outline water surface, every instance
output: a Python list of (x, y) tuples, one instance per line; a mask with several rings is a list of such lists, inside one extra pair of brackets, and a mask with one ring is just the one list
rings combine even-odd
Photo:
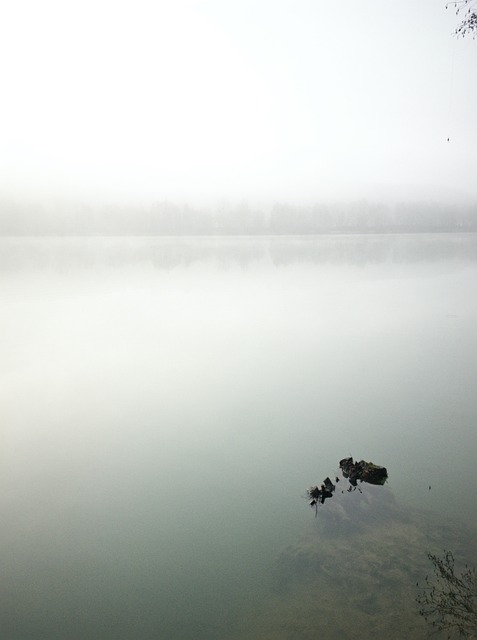
[[(388, 487), (401, 507), (477, 526), (475, 462), (477, 402), (477, 301), (477, 238), (472, 234), (410, 236), (345, 236), (314, 238), (123, 238), (5, 238), (0, 240), (1, 511), (1, 635), (12, 640), (31, 638), (162, 638), (169, 640), (270, 637), (263, 624), (275, 588), (276, 568), (287, 545), (297, 544), (319, 525), (303, 497), (306, 488), (335, 472), (340, 458), (350, 455), (384, 464), (390, 472)], [(308, 638), (304, 629), (292, 615), (286, 624), (294, 638)], [(260, 623), (249, 614), (261, 606)]]

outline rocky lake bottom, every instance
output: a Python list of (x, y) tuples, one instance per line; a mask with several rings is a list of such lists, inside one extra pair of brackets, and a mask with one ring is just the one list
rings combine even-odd
[(333, 499), (319, 506), (317, 514), (303, 538), (285, 547), (276, 559), (268, 598), (231, 625), (229, 638), (236, 640), (315, 640), (320, 637), (328, 640), (367, 637), (422, 639), (433, 629), (420, 615), (416, 597), (427, 575), (432, 576), (432, 565), (426, 553), (442, 555), (446, 549), (455, 554), (457, 571), (467, 562), (475, 564), (477, 548), (475, 532), (454, 520), (444, 521), (434, 513), (401, 507), (389, 489), (371, 486), (355, 492), (337, 491)]

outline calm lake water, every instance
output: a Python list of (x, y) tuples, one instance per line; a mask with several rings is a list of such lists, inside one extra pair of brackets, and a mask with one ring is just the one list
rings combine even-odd
[[(103, 639), (226, 640), (230, 638), (312, 638), (303, 625), (309, 606), (274, 632), (263, 621), (274, 616), (275, 579), (283, 550), (312, 534), (320, 524), (303, 497), (307, 488), (336, 473), (339, 459), (350, 455), (386, 466), (390, 475), (387, 486), (402, 510), (417, 513), (433, 536), (446, 518), (477, 528), (477, 295), (477, 236), (444, 234), (415, 236), (344, 236), (313, 238), (166, 239), (162, 238), (0, 239), (0, 374), (1, 476), (0, 637), (10, 640)], [(332, 631), (318, 625), (315, 637), (333, 638)], [(341, 617), (346, 617), (346, 605), (339, 604)]]

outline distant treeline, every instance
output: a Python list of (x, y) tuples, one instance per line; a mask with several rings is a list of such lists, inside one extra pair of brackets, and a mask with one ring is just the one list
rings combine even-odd
[(266, 235), (367, 233), (477, 232), (477, 205), (446, 205), (429, 202), (385, 204), (374, 204), (364, 201), (342, 204), (317, 204), (309, 206), (296, 206), (285, 204), (275, 204), (268, 212), (245, 204), (238, 206), (222, 205), (209, 210), (204, 210), (186, 205), (176, 205), (167, 201), (157, 202), (149, 206), (113, 206), (97, 207), (81, 205), (46, 205), (21, 204), (10, 201), (0, 200), (0, 236), (37, 235), (150, 235), (154, 236), (185, 235)]

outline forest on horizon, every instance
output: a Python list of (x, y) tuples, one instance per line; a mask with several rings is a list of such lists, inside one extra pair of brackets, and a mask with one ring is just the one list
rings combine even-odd
[(438, 204), (431, 202), (403, 202), (390, 205), (360, 201), (349, 203), (317, 204), (306, 206), (299, 206), (288, 204), (275, 204), (268, 210), (243, 203), (239, 205), (222, 204), (209, 209), (174, 204), (168, 201), (156, 202), (148, 206), (127, 206), (107, 205), (95, 207), (81, 204), (57, 204), (48, 206), (31, 203), (27, 204), (4, 200), (0, 204), (0, 236), (99, 235), (155, 235), (294, 235), (350, 233), (413, 233), (436, 232), (477, 232), (477, 204)]

